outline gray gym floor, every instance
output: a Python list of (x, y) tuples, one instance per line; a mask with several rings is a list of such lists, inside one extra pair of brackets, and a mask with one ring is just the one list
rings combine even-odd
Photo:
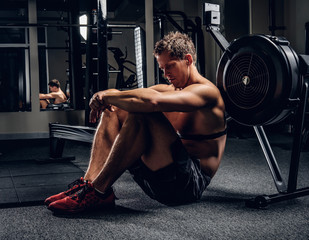
[[(146, 196), (132, 179), (129, 173), (125, 172), (115, 185), (117, 200), (115, 209), (74, 215), (55, 216), (42, 205), (0, 208), (0, 216), (2, 220), (0, 224), (0, 239), (176, 239), (293, 239), (309, 239), (309, 196), (302, 197), (269, 205), (266, 209), (253, 209), (245, 206), (245, 200), (264, 194), (274, 194), (278, 193), (274, 184), (263, 153), (253, 132), (249, 130), (241, 134), (229, 133), (225, 153), (220, 167), (200, 202), (187, 205), (170, 207), (160, 204)], [(34, 141), (14, 142), (6, 142), (6, 148), (1, 150), (0, 162), (48, 158), (48, 141)], [(270, 132), (268, 136), (284, 178), (287, 182), (291, 150), (291, 134)], [(85, 172), (90, 152), (90, 144), (67, 141), (64, 155), (73, 155), (77, 158), (71, 162)], [(301, 153), (298, 181), (298, 188), (309, 187), (309, 152), (305, 151)], [(54, 175), (55, 182), (59, 181), (59, 176)]]

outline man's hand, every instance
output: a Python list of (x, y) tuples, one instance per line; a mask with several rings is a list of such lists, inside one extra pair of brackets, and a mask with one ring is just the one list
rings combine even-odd
[(105, 91), (102, 91), (95, 93), (91, 99), (89, 105), (91, 109), (90, 114), (90, 120), (88, 120), (92, 123), (95, 123), (105, 109), (107, 109), (110, 111), (114, 111), (114, 108), (109, 104), (104, 101)]

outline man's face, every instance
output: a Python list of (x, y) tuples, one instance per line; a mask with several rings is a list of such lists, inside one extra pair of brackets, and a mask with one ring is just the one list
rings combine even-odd
[(164, 52), (161, 54), (156, 56), (157, 61), (160, 69), (164, 72), (164, 77), (177, 88), (183, 88), (187, 86), (187, 83), (189, 78), (189, 74), (188, 65), (186, 64), (186, 60), (180, 60), (176, 58), (171, 58), (168, 52)]
[(55, 86), (49, 86), (49, 91), (52, 92), (57, 92), (58, 90), (59, 89)]

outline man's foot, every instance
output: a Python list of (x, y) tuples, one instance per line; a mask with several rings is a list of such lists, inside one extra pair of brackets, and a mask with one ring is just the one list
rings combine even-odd
[(112, 188), (108, 189), (103, 195), (95, 190), (91, 183), (87, 183), (77, 192), (74, 195), (68, 196), (60, 200), (54, 202), (49, 205), (48, 209), (56, 213), (75, 213), (82, 212), (86, 210), (97, 209), (108, 207), (114, 207), (116, 198), (114, 192)]
[(52, 196), (48, 198), (44, 201), (45, 205), (47, 205), (47, 206), (53, 202), (54, 202), (58, 200), (62, 199), (75, 193), (81, 189), (85, 184), (86, 186), (86, 182), (85, 182), (83, 177), (80, 177), (82, 178), (76, 180), (70, 184), (68, 186), (68, 190)]

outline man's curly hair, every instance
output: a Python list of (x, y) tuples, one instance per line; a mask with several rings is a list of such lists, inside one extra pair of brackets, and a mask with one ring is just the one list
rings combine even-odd
[(54, 86), (58, 88), (60, 88), (60, 82), (56, 79), (51, 80), (48, 84), (49, 86), (54, 87)]
[(186, 34), (185, 34), (178, 32), (170, 32), (155, 44), (155, 47), (153, 52), (154, 56), (162, 54), (165, 51), (169, 52), (170, 56), (178, 58), (179, 60), (183, 60), (186, 54), (191, 54), (193, 59), (193, 62), (195, 65), (196, 61), (196, 50), (191, 38)]

